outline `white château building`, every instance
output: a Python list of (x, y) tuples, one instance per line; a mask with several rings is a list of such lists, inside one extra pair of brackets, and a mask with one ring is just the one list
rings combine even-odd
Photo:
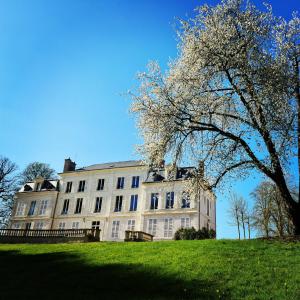
[(163, 165), (158, 171), (149, 171), (148, 167), (139, 161), (126, 161), (122, 162), (98, 164), (76, 169), (76, 163), (66, 158), (63, 172), (59, 174), (60, 180), (46, 180), (39, 178), (32, 182), (26, 183), (16, 195), (15, 207), (11, 218), (10, 227), (24, 229), (50, 229), (101, 228), (101, 240), (114, 241), (124, 240), (125, 230), (143, 231), (154, 235), (154, 239), (172, 239), (176, 230), (182, 227), (209, 228), (216, 230), (216, 198), (210, 190), (201, 188), (198, 199), (191, 199), (185, 191), (185, 180), (195, 168), (189, 167), (179, 168), (170, 175)]

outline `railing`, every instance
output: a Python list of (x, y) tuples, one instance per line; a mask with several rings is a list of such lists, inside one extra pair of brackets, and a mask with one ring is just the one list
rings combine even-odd
[(75, 240), (82, 241), (100, 241), (100, 229), (64, 229), (50, 230), (12, 229), (0, 229), (0, 243), (3, 242), (35, 242), (36, 239), (38, 243), (38, 240), (48, 242), (56, 242), (60, 240), (66, 242)]
[(153, 241), (153, 235), (150, 234), (145, 232), (139, 231), (132, 231), (128, 230), (126, 231), (125, 232), (125, 241)]

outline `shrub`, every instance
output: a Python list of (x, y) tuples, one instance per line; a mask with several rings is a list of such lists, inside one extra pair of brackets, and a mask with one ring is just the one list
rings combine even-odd
[(211, 229), (209, 230), (205, 227), (199, 230), (197, 230), (193, 227), (191, 228), (181, 228), (176, 231), (174, 237), (175, 240), (196, 240), (209, 239), (213, 239), (216, 237), (216, 233), (215, 230)]

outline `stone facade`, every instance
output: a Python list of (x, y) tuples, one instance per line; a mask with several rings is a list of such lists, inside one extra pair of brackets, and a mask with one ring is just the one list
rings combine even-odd
[(101, 240), (116, 241), (124, 240), (125, 230), (133, 230), (146, 232), (154, 235), (154, 239), (172, 239), (176, 230), (182, 227), (193, 227), (197, 228), (208, 227), (216, 230), (216, 198), (211, 191), (203, 189), (199, 192), (199, 199), (189, 199), (185, 191), (185, 180), (194, 168), (178, 168), (176, 174), (170, 175), (164, 167), (151, 173), (148, 168), (139, 161), (132, 161), (94, 165), (83, 168), (75, 169), (75, 163), (66, 159), (64, 172), (59, 174), (60, 180), (45, 181), (39, 178), (35, 182), (27, 183), (16, 195), (16, 203), (11, 221), (10, 228), (53, 229), (89, 228), (96, 227), (101, 228)]

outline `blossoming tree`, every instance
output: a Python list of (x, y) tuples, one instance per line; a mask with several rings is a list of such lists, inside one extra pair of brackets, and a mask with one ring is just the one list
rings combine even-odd
[(299, 201), (293, 199), (287, 184), (290, 162), (297, 159), (299, 172), (300, 118), (299, 114), (300, 96), (299, 70), (300, 54), (300, 20), (296, 15), (289, 21), (274, 16), (271, 7), (267, 6), (265, 11), (260, 11), (253, 5), (242, 0), (225, 0), (215, 7), (205, 5), (199, 8), (196, 17), (187, 21), (182, 21), (179, 33), (179, 53), (177, 58), (171, 62), (167, 71), (163, 73), (156, 62), (150, 63), (147, 72), (139, 74), (140, 85), (138, 91), (132, 94), (133, 102), (131, 109), (136, 115), (139, 128), (144, 141), (140, 148), (145, 160), (152, 164), (159, 164), (167, 154), (175, 163), (184, 157), (204, 161), (211, 188), (215, 187), (225, 178), (246, 175), (252, 169), (258, 170), (273, 181), (280, 191), (295, 229), (295, 234), (300, 234), (300, 208)]

